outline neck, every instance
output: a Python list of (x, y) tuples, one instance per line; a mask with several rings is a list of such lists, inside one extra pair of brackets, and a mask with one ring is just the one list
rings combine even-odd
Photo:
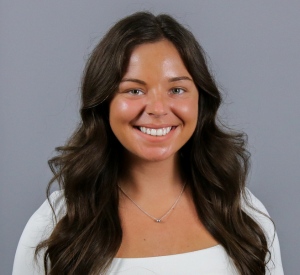
[(137, 200), (146, 200), (150, 202), (163, 199), (176, 197), (180, 192), (185, 181), (184, 176), (180, 168), (179, 161), (179, 155), (178, 153), (164, 160), (156, 161), (151, 161), (138, 158), (134, 155), (124, 151), (123, 164), (119, 184), (131, 197)]

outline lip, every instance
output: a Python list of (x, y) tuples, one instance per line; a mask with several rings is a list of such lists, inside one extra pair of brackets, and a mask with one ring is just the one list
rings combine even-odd
[(171, 127), (176, 127), (179, 125), (165, 124), (156, 125), (154, 124), (145, 124), (141, 125), (134, 125), (134, 127), (144, 127), (148, 128), (157, 129)]
[[(145, 126), (134, 126), (133, 128), (136, 133), (141, 137), (147, 141), (151, 142), (152, 143), (157, 143), (165, 141), (169, 139), (174, 135), (175, 131), (177, 128), (177, 126), (173, 126), (169, 133), (163, 136), (152, 136), (148, 134), (143, 133), (143, 132), (136, 128), (137, 127), (147, 127)], [(168, 126), (162, 127), (161, 125), (159, 126), (163, 128), (167, 127), (171, 127), (172, 126)], [(148, 127), (146, 128), (150, 128), (152, 127)], [(155, 129), (154, 127), (153, 129)]]

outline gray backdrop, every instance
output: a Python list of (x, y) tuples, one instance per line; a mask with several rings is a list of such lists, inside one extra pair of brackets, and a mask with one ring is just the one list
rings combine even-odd
[(125, 1), (79, 1), (71, 0), (57, 1), (9, 0), (0, 2), (0, 133), (1, 217), (0, 274), (11, 274), (13, 259), (19, 238), (28, 219), (45, 199), (45, 189), (51, 175), (46, 161), (52, 156), (55, 147), (63, 144), (74, 128), (78, 118), (80, 77), (88, 54), (99, 39), (116, 20), (135, 11), (147, 9), (155, 13), (164, 12), (172, 14), (181, 22), (189, 26), (210, 57), (212, 69), (226, 97), (226, 103), (220, 112), (231, 127), (248, 133), (253, 165), (248, 187), (265, 205), (276, 224), (281, 247), (284, 269), (286, 274), (298, 274), (300, 223), (298, 217), (300, 207), (298, 203), (300, 170), (299, 143), (300, 139), (299, 106), (300, 101), (299, 20), (300, 1), (206, 1), (196, 0), (174, 1)]

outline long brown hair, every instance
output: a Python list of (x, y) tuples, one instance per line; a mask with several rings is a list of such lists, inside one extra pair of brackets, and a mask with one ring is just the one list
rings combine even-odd
[[(44, 249), (45, 274), (105, 274), (118, 250), (122, 240), (122, 229), (118, 210), (119, 196), (117, 184), (121, 167), (121, 154), (122, 146), (111, 130), (109, 122), (109, 104), (117, 89), (126, 68), (131, 52), (135, 46), (144, 43), (151, 43), (165, 39), (171, 41), (177, 49), (199, 92), (199, 109), (197, 126), (191, 138), (180, 150), (184, 160), (180, 162), (184, 170), (193, 195), (193, 200), (200, 220), (213, 237), (221, 244), (232, 259), (236, 268), (240, 274), (247, 275), (253, 274), (260, 275), (266, 274), (267, 255), (270, 255), (266, 237), (260, 225), (241, 209), (241, 196), (246, 199), (245, 190), (246, 179), (250, 168), (250, 153), (246, 150), (247, 136), (244, 132), (236, 132), (218, 122), (217, 112), (222, 102), (222, 97), (213, 78), (208, 69), (204, 52), (190, 31), (185, 28), (169, 15), (163, 14), (156, 16), (148, 12), (138, 12), (119, 21), (112, 27), (92, 52), (86, 65), (82, 80), (82, 105), (80, 110), (81, 120), (76, 130), (63, 147), (56, 147), (57, 156), (49, 160), (49, 165), (54, 175), (48, 186), (47, 192), (48, 200), (51, 186), (56, 180), (64, 191), (66, 206), (66, 213), (58, 222), (49, 238), (39, 244), (36, 249), (36, 256)], [(50, 260), (50, 269), (46, 266)]]

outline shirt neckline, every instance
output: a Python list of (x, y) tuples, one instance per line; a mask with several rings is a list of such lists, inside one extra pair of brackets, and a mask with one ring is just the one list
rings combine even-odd
[(223, 245), (219, 244), (217, 245), (203, 249), (198, 250), (194, 251), (187, 252), (175, 254), (159, 256), (148, 257), (130, 258), (115, 258), (113, 259), (117, 261), (123, 260), (121, 261), (130, 260), (147, 260), (156, 259), (160, 259), (165, 258), (163, 259), (170, 258), (181, 256), (190, 256), (191, 254), (200, 253), (210, 252), (213, 250), (222, 248), (222, 246)]

